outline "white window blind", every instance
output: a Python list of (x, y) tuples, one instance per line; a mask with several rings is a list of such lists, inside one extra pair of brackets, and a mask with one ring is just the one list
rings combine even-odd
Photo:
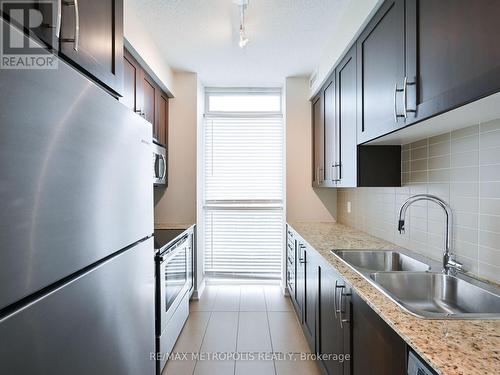
[(281, 278), (281, 262), (283, 242), (283, 177), (284, 127), (281, 115), (256, 115), (236, 116), (220, 115), (214, 116), (206, 116), (204, 134), (204, 229), (205, 251), (205, 273), (210, 276), (268, 278)]

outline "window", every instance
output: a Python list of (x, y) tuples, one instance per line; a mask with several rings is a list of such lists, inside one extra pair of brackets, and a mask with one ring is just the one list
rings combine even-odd
[(234, 91), (207, 89), (206, 96), (206, 112), (204, 125), (203, 210), (204, 222), (205, 270), (206, 276), (264, 278), (280, 279), (284, 224), (283, 210), (284, 182), (283, 168), (284, 158), (284, 126), (281, 111), (281, 92), (277, 90), (248, 91), (238, 90)]

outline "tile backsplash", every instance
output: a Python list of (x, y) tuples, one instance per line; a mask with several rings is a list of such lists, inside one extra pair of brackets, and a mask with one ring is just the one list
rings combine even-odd
[[(337, 216), (338, 221), (438, 260), (442, 260), (445, 238), (445, 217), (443, 211), (432, 202), (417, 202), (408, 210), (407, 217), (406, 233), (401, 236), (397, 230), (397, 218), (400, 206), (411, 195), (425, 193), (436, 195), (449, 203), (453, 211), (452, 250), (469, 271), (484, 278), (500, 283), (500, 119), (472, 126), (402, 146), (402, 188), (365, 188), (337, 189)], [(348, 212), (348, 202), (351, 202), (351, 213)]]

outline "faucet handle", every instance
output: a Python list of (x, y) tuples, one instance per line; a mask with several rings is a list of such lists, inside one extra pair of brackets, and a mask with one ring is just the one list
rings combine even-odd
[(457, 271), (464, 272), (465, 270), (463, 264), (455, 260), (455, 256), (453, 254), (448, 261), (448, 266), (456, 270)]
[(404, 234), (405, 232), (405, 220), (399, 220), (398, 226), (398, 230), (400, 234)]

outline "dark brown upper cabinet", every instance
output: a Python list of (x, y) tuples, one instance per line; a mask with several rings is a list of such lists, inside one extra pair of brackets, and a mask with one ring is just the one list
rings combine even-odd
[(356, 150), (357, 140), (357, 108), (356, 81), (357, 77), (356, 64), (356, 47), (354, 46), (341, 61), (336, 69), (336, 115), (335, 136), (333, 140), (336, 144), (335, 148), (336, 152), (333, 164), (334, 176), (337, 187), (357, 187), (357, 154)]
[(70, 1), (62, 1), (61, 26), (59, 41), (60, 41), (60, 52), (72, 63), (87, 72), (115, 94), (121, 96), (123, 88), (123, 0), (74, 0)]
[(339, 144), (338, 136), (337, 133), (335, 113), (335, 75), (333, 75), (327, 82), (323, 91), (324, 111), (324, 168), (325, 166), (323, 186), (334, 186), (336, 179), (336, 170), (335, 160), (337, 160), (337, 155)]
[(102, 86), (114, 96), (121, 96), (123, 91), (123, 0), (52, 0), (52, 4), (40, 1), (39, 4), (35, 4), (43, 15), (43, 22), (39, 27), (30, 30), (49, 47), (58, 52), (61, 57)]
[(124, 63), (123, 86), (123, 95), (120, 99), (120, 101), (133, 111), (139, 114), (142, 114), (142, 86), (140, 85), (142, 78), (142, 69), (138, 63), (126, 49), (124, 52)]
[(158, 142), (166, 146), (168, 145), (168, 97), (161, 89), (157, 91), (156, 100), (156, 104), (157, 112), (155, 124), (155, 131), (156, 137)]
[(312, 178), (314, 187), (322, 186), (325, 180), (325, 135), (324, 112), (324, 100), (322, 94), (320, 94), (312, 101), (312, 122), (313, 154), (312, 156), (313, 164), (312, 168), (313, 174)]
[(404, 70), (405, 56), (404, 0), (391, 0), (384, 3), (374, 16), (360, 36), (357, 42), (357, 63), (358, 127), (358, 144), (362, 143), (403, 127), (401, 98), (403, 81), (405, 74)]
[(155, 133), (156, 107), (156, 92), (157, 90), (156, 85), (152, 79), (144, 72), (142, 77), (142, 93), (143, 99), (142, 110), (142, 114), (145, 119), (153, 125), (153, 133)]
[(161, 88), (151, 77), (132, 55), (129, 51), (124, 50), (124, 72), (123, 87), (124, 85), (123, 96), (119, 99), (122, 103), (152, 124), (152, 134), (155, 141), (160, 144), (167, 146), (168, 142), (168, 96)]
[(500, 91), (500, 29), (497, 24), (500, 11), (500, 2), (495, 0), (479, 0), (475, 1), (461, 0), (386, 0), (357, 40), (358, 78), (358, 144), (362, 144), (407, 126), (446, 112)]
[(312, 102), (313, 124), (313, 187), (393, 187), (401, 186), (401, 146), (375, 146), (357, 145), (358, 105), (358, 91), (357, 49), (354, 45), (340, 62), (317, 96)]
[(318, 96), (313, 100), (312, 111), (313, 117), (312, 121), (313, 127), (313, 187), (335, 187), (335, 162), (338, 149), (335, 109), (336, 104), (335, 99), (335, 75), (333, 74), (321, 90)]
[(498, 20), (500, 13), (500, 1), (496, 0), (406, 0), (406, 106), (406, 124), (410, 124), (450, 110), (462, 105), (500, 91), (500, 29)]

